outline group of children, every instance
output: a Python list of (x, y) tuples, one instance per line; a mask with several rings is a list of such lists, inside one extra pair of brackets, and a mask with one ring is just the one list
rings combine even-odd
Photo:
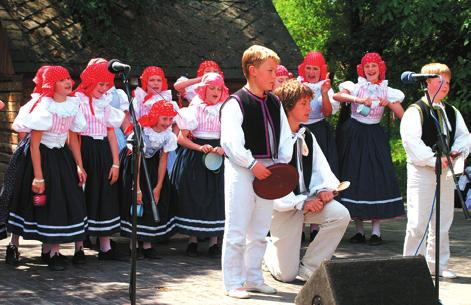
[[(7, 207), (7, 227), (12, 236), (7, 252), (7, 263), (18, 263), (19, 236), (43, 242), (43, 258), (52, 270), (64, 270), (66, 261), (59, 251), (59, 243), (75, 242), (74, 263), (84, 263), (83, 242), (87, 236), (97, 236), (100, 244), (99, 259), (120, 259), (109, 237), (116, 233), (129, 237), (131, 233), (131, 190), (136, 188), (141, 211), (138, 218), (137, 234), (143, 257), (159, 258), (154, 244), (179, 231), (189, 236), (187, 255), (198, 256), (198, 239), (209, 238), (209, 256), (222, 258), (223, 281), (226, 294), (236, 298), (249, 298), (248, 292), (276, 293), (275, 289), (265, 284), (261, 269), (262, 259), (276, 279), (287, 281), (297, 276), (307, 280), (323, 259), (330, 258), (341, 239), (350, 220), (355, 219), (357, 233), (350, 240), (355, 243), (366, 242), (363, 221), (372, 220), (371, 246), (381, 244), (380, 220), (402, 216), (405, 212), (386, 134), (379, 123), (388, 107), (399, 120), (404, 116), (401, 132), (408, 157), (408, 226), (404, 254), (412, 255), (426, 226), (422, 204), (430, 207), (432, 193), (421, 185), (422, 178), (431, 179), (433, 160), (433, 131), (425, 99), (405, 113), (401, 105), (405, 94), (388, 86), (385, 63), (378, 53), (367, 53), (357, 67), (358, 82), (342, 82), (337, 93), (332, 90), (326, 61), (320, 52), (309, 52), (298, 67), (298, 80), (281, 64), (275, 51), (256, 45), (246, 50), (242, 57), (242, 71), (248, 83), (230, 96), (220, 66), (213, 61), (202, 61), (195, 78), (180, 77), (174, 86), (189, 106), (174, 102), (163, 69), (153, 66), (145, 68), (140, 78), (142, 84), (133, 91), (133, 106), (142, 129), (144, 152), (137, 169), (132, 168), (131, 147), (126, 146), (126, 139), (133, 139), (128, 100), (122, 91), (114, 88), (114, 75), (108, 72), (106, 59), (92, 59), (82, 73), (80, 85), (72, 92), (73, 83), (66, 69), (57, 65), (40, 68), (35, 79), (36, 87), (31, 100), (22, 107), (13, 125), (14, 130), (27, 134), (20, 143), (11, 160), (0, 199), (0, 206)], [(255, 194), (252, 185), (253, 180), (270, 177), (269, 165), (291, 162), (300, 174), (299, 184), (293, 192), (275, 201), (262, 198)], [(469, 133), (458, 110), (444, 103), (441, 113), (451, 149), (466, 158), (469, 150)], [(445, 77), (445, 89), (439, 88), (436, 80), (429, 81), (428, 91), (435, 96), (437, 105), (447, 95), (451, 73), (445, 65), (434, 64), (424, 67), (424, 73), (436, 73)], [(326, 118), (338, 112), (341, 103), (351, 104), (351, 117), (337, 128), (337, 140)], [(303, 223), (312, 224), (311, 244), (304, 258), (299, 263), (299, 247)], [(445, 215), (447, 225), (442, 227), (443, 271), (447, 271), (447, 238), (452, 215)], [(153, 219), (151, 195), (155, 200), (162, 220), (157, 224)], [(338, 195), (335, 191), (340, 181), (350, 181), (352, 186)], [(428, 262), (433, 263), (434, 232), (429, 237)], [(151, 189), (147, 187), (142, 166), (145, 162), (148, 169)], [(444, 185), (448, 190), (441, 199), (448, 202), (452, 195), (452, 186)], [(137, 185), (133, 185), (131, 173), (133, 169), (139, 176)], [(265, 250), (271, 225), (270, 247)]]

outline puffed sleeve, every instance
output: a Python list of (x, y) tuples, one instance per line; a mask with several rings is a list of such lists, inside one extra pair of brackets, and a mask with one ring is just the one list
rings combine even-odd
[(124, 119), (125, 115), (123, 111), (115, 108), (111, 106), (107, 106), (106, 109), (108, 113), (107, 120), (106, 125), (107, 123), (107, 127), (118, 128), (120, 127)]
[(405, 97), (404, 93), (400, 90), (388, 87), (387, 94), (387, 100), (391, 103), (395, 103), (397, 102), (402, 103)]
[(78, 105), (78, 110), (75, 116), (71, 126), (70, 129), (73, 132), (83, 132), (87, 130), (88, 126), (86, 119), (82, 111)]
[(340, 102), (336, 101), (333, 97), (334, 96), (334, 92), (333, 89), (329, 89), (328, 94), (330, 102), (332, 106), (332, 115), (336, 114), (339, 111), (340, 107)]
[(128, 111), (129, 109), (129, 101), (126, 93), (121, 89), (116, 89), (116, 94), (119, 99), (119, 109), (123, 111)]
[(48, 107), (50, 102), (46, 100), (41, 100), (36, 106), (31, 113), (30, 108), (25, 110), (22, 114), (17, 116), (14, 121), (11, 128), (18, 132), (29, 132), (32, 130), (47, 131), (52, 127), (53, 121), (53, 115), (48, 111)]
[(177, 146), (177, 138), (175, 134), (171, 131), (168, 131), (166, 142), (163, 148), (164, 152), (168, 152), (176, 150)]
[(179, 110), (177, 115), (175, 118), (175, 120), (179, 128), (185, 130), (192, 130), (196, 129), (198, 125), (196, 113), (196, 107), (191, 106), (189, 107), (183, 108)]
[(350, 94), (355, 95), (355, 96), (358, 95), (358, 85), (350, 81), (348, 81), (341, 83), (339, 86), (339, 90), (346, 90), (350, 92)]

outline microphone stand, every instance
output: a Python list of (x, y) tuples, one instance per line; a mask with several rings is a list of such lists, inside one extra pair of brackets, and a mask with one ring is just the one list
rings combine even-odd
[(133, 146), (132, 155), (131, 171), (132, 183), (132, 223), (131, 246), (131, 264), (129, 290), (129, 294), (131, 305), (136, 305), (136, 287), (137, 277), (136, 273), (137, 255), (137, 249), (136, 245), (137, 239), (137, 186), (139, 177), (138, 173), (139, 161), (142, 166), (145, 178), (145, 181), (151, 202), (152, 210), (155, 223), (156, 222), (160, 222), (160, 218), (153, 194), (147, 167), (145, 160), (141, 160), (141, 156), (144, 157), (143, 149), (144, 142), (142, 136), (142, 128), (138, 122), (136, 117), (135, 110), (133, 106), (133, 99), (130, 94), (129, 83), (126, 72), (122, 72), (123, 83), (129, 102), (129, 112), (133, 126), (134, 136), (131, 141)]
[[(442, 304), (439, 297), (439, 285), (440, 249), (440, 220), (441, 196), (440, 192), (442, 168), (441, 157), (446, 156), (448, 163), (448, 167), (452, 174), (456, 189), (458, 189), (458, 182), (455, 176), (448, 146), (446, 142), (445, 135), (435, 114), (433, 106), (433, 101), (430, 96), (425, 85), (425, 80), (421, 84), (421, 88), (424, 92), (431, 109), (429, 110), (437, 131), (437, 142), (435, 145), (435, 152), (436, 160), (435, 164), (436, 184), (436, 196), (435, 203), (436, 201), (435, 210), (436, 213), (435, 218), (435, 233), (436, 237), (435, 254), (435, 285), (437, 300), (437, 304)], [(469, 219), (469, 214), (463, 199), (461, 192), (457, 192), (463, 208), (463, 211), (465, 215), (465, 219)], [(443, 84), (443, 80), (440, 76), (441, 84), (438, 90), (440, 90)]]

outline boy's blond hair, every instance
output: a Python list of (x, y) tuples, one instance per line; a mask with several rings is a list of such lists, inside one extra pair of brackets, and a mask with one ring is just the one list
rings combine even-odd
[(257, 45), (253, 45), (245, 50), (242, 57), (242, 68), (244, 76), (248, 79), (249, 77), (249, 66), (253, 65), (253, 66), (257, 67), (261, 65), (265, 61), (268, 59), (272, 59), (278, 64), (280, 63), (280, 59), (278, 55), (272, 50), (263, 46)]
[(275, 95), (279, 98), (286, 113), (292, 110), (295, 106), (297, 102), (303, 98), (307, 97), (312, 100), (313, 94), (312, 90), (295, 79), (291, 79), (286, 81), (279, 87), (274, 91)]
[(451, 80), (452, 75), (451, 71), (447, 65), (440, 63), (429, 63), (421, 68), (421, 73), (424, 74), (444, 74), (450, 78)]

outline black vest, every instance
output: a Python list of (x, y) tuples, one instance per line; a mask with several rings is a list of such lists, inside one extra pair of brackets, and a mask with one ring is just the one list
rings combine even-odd
[[(420, 109), (422, 121), (422, 134), (421, 138), (426, 145), (432, 148), (437, 142), (437, 132), (436, 127), (430, 112), (431, 108), (434, 113), (435, 117), (439, 118), (438, 117), (437, 111), (428, 106), (422, 99), (413, 104), (416, 108)], [(444, 103), (445, 107), (445, 112), (451, 125), (452, 129), (450, 133), (450, 138), (448, 139), (449, 145), (449, 149), (453, 145), (455, 136), (456, 128), (456, 114), (455, 110), (452, 106), (447, 103)]]
[[(230, 96), (237, 100), (241, 109), (243, 116), (242, 128), (244, 133), (245, 143), (245, 148), (251, 151), (253, 157), (257, 159), (270, 158), (278, 158), (278, 149), (280, 138), (281, 123), (280, 110), (281, 105), (277, 97), (268, 92), (266, 99), (263, 100), (249, 92), (246, 88), (242, 88)], [(270, 147), (270, 141), (268, 127), (273, 131), (274, 139), (273, 156)]]
[[(309, 188), (312, 174), (313, 148), (313, 135), (306, 127), (305, 136), (305, 141), (308, 148), (309, 152), (307, 156), (302, 156), (302, 160), (303, 176), (304, 182), (307, 189), (309, 192)], [(297, 155), (297, 141), (295, 141), (293, 149), (293, 154), (291, 160), (289, 164), (297, 169), (298, 160)], [(300, 192), (299, 182), (298, 184), (293, 192), (298, 196)]]

